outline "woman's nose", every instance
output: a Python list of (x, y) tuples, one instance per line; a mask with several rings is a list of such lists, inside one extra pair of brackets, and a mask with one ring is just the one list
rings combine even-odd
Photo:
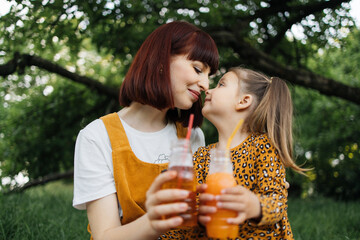
[(206, 92), (209, 88), (209, 78), (206, 76), (202, 76), (198, 82), (198, 85), (202, 91)]

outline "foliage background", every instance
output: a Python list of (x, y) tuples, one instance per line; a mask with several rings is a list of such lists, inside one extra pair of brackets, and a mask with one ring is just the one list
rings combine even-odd
[[(208, 0), (188, 1), (169, 0), (165, 1), (80, 1), (76, 0), (52, 1), (16, 1), (8, 15), (0, 17), (0, 97), (0, 174), (2, 190), (13, 189), (17, 183), (13, 179), (21, 173), (31, 180), (43, 179), (50, 174), (65, 173), (73, 169), (73, 151), (77, 133), (91, 121), (107, 113), (120, 110), (114, 93), (119, 86), (138, 48), (147, 35), (158, 26), (171, 20), (185, 20), (195, 24), (213, 36), (218, 46), (221, 59), (221, 65), (217, 76), (212, 79), (213, 85), (228, 67), (241, 64), (272, 75), (279, 75), (288, 81), (292, 92), (295, 110), (296, 161), (314, 168), (307, 179), (289, 170), (288, 179), (291, 184), (290, 193), (294, 196), (324, 195), (340, 199), (360, 199), (360, 171), (359, 150), (360, 111), (357, 93), (360, 87), (359, 74), (360, 54), (359, 31), (349, 14), (349, 1), (322, 1), (318, 0), (298, 1), (255, 0), (243, 1), (212, 1)], [(202, 127), (208, 143), (217, 141), (216, 131), (207, 120)], [(54, 64), (50, 66), (46, 61), (35, 66), (30, 56), (37, 56)], [(94, 84), (85, 81), (84, 76), (106, 87), (103, 92)], [(303, 28), (303, 35), (300, 39), (294, 32), (294, 26)], [(74, 74), (59, 74), (54, 65)]]

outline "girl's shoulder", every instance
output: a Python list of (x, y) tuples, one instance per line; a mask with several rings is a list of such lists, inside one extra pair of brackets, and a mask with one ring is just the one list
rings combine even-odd
[(194, 155), (204, 157), (210, 153), (210, 150), (216, 147), (216, 143), (211, 143), (213, 144), (210, 144), (206, 146), (202, 146), (198, 148)]
[(270, 139), (268, 137), (267, 133), (254, 133), (250, 134), (247, 140), (250, 143), (257, 144), (266, 143), (270, 143)]

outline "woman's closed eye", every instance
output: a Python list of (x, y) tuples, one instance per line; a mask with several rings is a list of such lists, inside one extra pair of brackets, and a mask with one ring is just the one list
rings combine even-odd
[(202, 70), (198, 67), (195, 66), (194, 69), (197, 74), (198, 74), (202, 73)]

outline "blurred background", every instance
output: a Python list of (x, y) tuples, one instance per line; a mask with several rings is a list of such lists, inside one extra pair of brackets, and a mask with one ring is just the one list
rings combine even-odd
[[(329, 199), (336, 202), (355, 202), (359, 207), (360, 189), (360, 27), (360, 0), (322, 0), (250, 0), (244, 1), (216, 0), (177, 0), (149, 1), (107, 0), (5, 1), (1, 0), (0, 5), (0, 94), (0, 203), (8, 202), (9, 192), (22, 192), (26, 189), (60, 179), (71, 185), (72, 178), (74, 145), (78, 132), (91, 121), (110, 112), (118, 111), (118, 89), (129, 66), (143, 40), (157, 27), (170, 21), (185, 20), (194, 24), (208, 33), (214, 38), (220, 52), (220, 65), (218, 73), (210, 79), (214, 87), (220, 76), (230, 67), (240, 65), (260, 71), (270, 76), (277, 76), (286, 80), (291, 90), (295, 109), (294, 127), (296, 163), (305, 167), (313, 169), (307, 178), (288, 169), (287, 178), (290, 183), (289, 197), (298, 203), (310, 199)], [(208, 144), (217, 141), (216, 129), (206, 120), (202, 127)], [(0, 222), (0, 236), (11, 236), (5, 231), (1, 232)], [(354, 224), (358, 226), (360, 222), (358, 217)]]

